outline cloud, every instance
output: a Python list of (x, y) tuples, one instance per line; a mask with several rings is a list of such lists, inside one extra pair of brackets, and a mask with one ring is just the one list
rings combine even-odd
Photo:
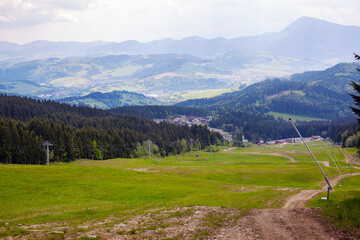
[(14, 28), (23, 27), (34, 26), (51, 22), (62, 22), (71, 21), (69, 22), (77, 21), (76, 14), (77, 11), (81, 11), (87, 9), (91, 1), (59, 0), (0, 0), (0, 28)]
[(231, 38), (280, 31), (301, 16), (308, 16), (346, 25), (360, 25), (360, 19), (357, 11), (360, 7), (360, 0), (271, 0), (0, 0), (0, 40), (23, 42), (41, 39), (56, 41), (63, 40), (91, 41), (95, 40), (120, 41), (132, 39), (142, 41), (147, 41), (166, 38), (180, 39), (189, 36), (195, 35), (210, 38), (220, 37)]

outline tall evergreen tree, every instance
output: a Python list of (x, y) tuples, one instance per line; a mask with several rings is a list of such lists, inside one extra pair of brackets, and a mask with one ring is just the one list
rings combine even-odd
[[(359, 117), (360, 117), (360, 84), (353, 81), (352, 80), (351, 85), (356, 93), (357, 94), (349, 94), (354, 100), (356, 107), (350, 107), (355, 114)], [(356, 60), (360, 60), (360, 55), (354, 54)], [(360, 118), (358, 118), (358, 122), (360, 125)], [(359, 72), (360, 74), (360, 70), (358, 67), (357, 69)]]

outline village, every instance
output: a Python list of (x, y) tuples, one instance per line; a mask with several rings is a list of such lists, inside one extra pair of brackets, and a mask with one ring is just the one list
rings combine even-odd
[(163, 122), (167, 123), (171, 123), (180, 126), (186, 126), (190, 127), (194, 125), (197, 125), (208, 126), (209, 122), (215, 117), (213, 116), (200, 117), (190, 116), (180, 115), (176, 115), (169, 119), (154, 119), (152, 120), (158, 123)]
[[(300, 143), (302, 142), (301, 138), (288, 138), (286, 139), (272, 140), (265, 143), (264, 141), (260, 140), (258, 143), (258, 145), (264, 144), (271, 145), (277, 144), (294, 143)], [(304, 138), (304, 141), (307, 142), (318, 141), (324, 139), (320, 136), (310, 136), (312, 137), (308, 137)]]
[[(162, 122), (169, 123), (171, 123), (180, 126), (186, 126), (190, 127), (194, 125), (209, 126), (209, 122), (215, 117), (211, 115), (204, 117), (200, 117), (180, 115), (176, 115), (169, 119), (154, 119), (152, 120), (158, 123)], [(260, 140), (255, 144), (260, 145), (264, 145), (262, 144), (270, 145), (279, 144), (294, 143), (298, 143), (302, 142), (301, 138), (297, 137), (293, 138), (290, 138), (274, 140), (266, 141)], [(227, 132), (225, 132), (221, 129), (213, 128), (208, 128), (212, 131), (219, 132), (224, 138), (224, 140), (228, 141), (232, 141), (232, 137), (231, 133)], [(320, 136), (313, 136), (304, 138), (304, 142), (309, 142), (321, 140), (324, 139)], [(242, 140), (242, 142), (245, 143), (249, 142), (243, 135)]]

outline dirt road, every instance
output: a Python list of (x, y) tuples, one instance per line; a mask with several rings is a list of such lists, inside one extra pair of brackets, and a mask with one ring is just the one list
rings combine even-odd
[(291, 162), (296, 162), (295, 159), (290, 156), (282, 154), (276, 153), (268, 153), (252, 152), (232, 152), (230, 153), (239, 154), (254, 155), (267, 155), (276, 156), (288, 158)]
[[(319, 209), (304, 208), (305, 204), (310, 200), (322, 192), (327, 192), (327, 185), (325, 185), (321, 190), (303, 190), (287, 199), (282, 209), (254, 209), (246, 216), (240, 219), (236, 226), (226, 229), (221, 229), (219, 233), (214, 237), (217, 239), (286, 239), (358, 239), (360, 236), (352, 235), (332, 225), (325, 219), (318, 214)], [(334, 186), (342, 179), (338, 177), (330, 180), (330, 184)], [(344, 178), (351, 176), (360, 175), (360, 173), (343, 175)]]
[(328, 223), (329, 222), (318, 214), (318, 209), (299, 208), (295, 209), (273, 209), (253, 210), (246, 216), (240, 219), (239, 220), (236, 226), (221, 229), (215, 236), (208, 239), (248, 239), (246, 240), (259, 239), (269, 240), (278, 239), (310, 239), (357, 239), (357, 237), (347, 233), (344, 231)]
[[(328, 187), (325, 183), (321, 190), (303, 190), (299, 192), (299, 193), (292, 196), (287, 199), (283, 207), (285, 209), (289, 209), (305, 207), (306, 202), (307, 202), (319, 194), (323, 192), (326, 192)], [(330, 182), (331, 186), (335, 186), (341, 179), (340, 175), (338, 177), (331, 179), (330, 178)], [(343, 178), (349, 177), (351, 176), (360, 175), (360, 173), (355, 173), (351, 174), (347, 174), (343, 175)]]
[[(113, 218), (100, 222), (86, 224), (75, 228), (63, 225), (55, 226), (45, 225), (29, 226), (32, 232), (24, 238), (18, 237), (8, 238), (12, 239), (114, 239), (194, 239), (243, 240), (304, 239), (356, 239), (360, 236), (352, 235), (330, 224), (327, 220), (318, 214), (319, 209), (302, 208), (290, 209), (254, 209), (244, 216), (239, 218), (242, 214), (240, 209), (232, 209), (217, 207), (194, 206), (167, 210), (150, 212), (142, 215), (135, 216), (125, 221)], [(57, 236), (62, 238), (53, 238)]]

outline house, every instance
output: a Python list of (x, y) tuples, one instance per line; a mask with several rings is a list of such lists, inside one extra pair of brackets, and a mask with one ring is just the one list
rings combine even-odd
[(167, 120), (165, 119), (156, 119), (156, 118), (152, 120), (157, 123), (163, 122), (167, 122)]

